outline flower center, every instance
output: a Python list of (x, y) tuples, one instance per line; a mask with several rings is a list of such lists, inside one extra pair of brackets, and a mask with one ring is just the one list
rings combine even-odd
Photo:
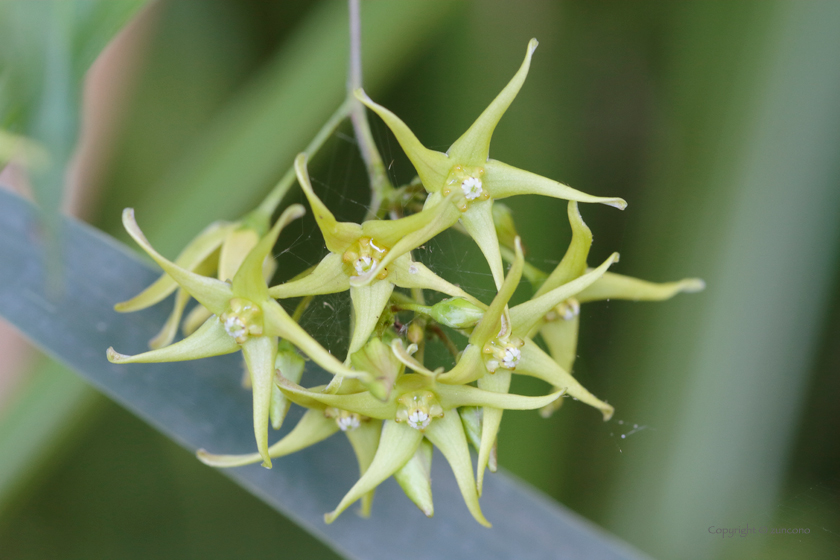
[(454, 192), (452, 202), (463, 212), (467, 210), (469, 204), (477, 200), (488, 200), (490, 197), (489, 193), (484, 189), (482, 178), (485, 172), (483, 168), (479, 167), (470, 167), (457, 165), (452, 168), (441, 192), (444, 196), (448, 196)]
[(444, 412), (433, 392), (422, 390), (405, 394), (397, 399), (399, 405), (397, 409), (395, 420), (401, 422), (405, 421), (411, 427), (421, 431), (428, 427), (431, 421), (435, 417), (442, 417)]
[(524, 344), (523, 340), (512, 336), (510, 339), (502, 339), (496, 338), (486, 344), (483, 350), (485, 357), (485, 364), (487, 369), (490, 373), (494, 373), (500, 367), (511, 371), (515, 370), (521, 359), (521, 352), (520, 347)]
[[(388, 252), (388, 248), (379, 244), (371, 238), (361, 238), (347, 249), (342, 257), (342, 259), (345, 264), (345, 272), (350, 276), (358, 276), (366, 274), (375, 269)], [(378, 279), (383, 279), (388, 276), (387, 270), (383, 270), (378, 276)]]
[(327, 418), (333, 418), (341, 431), (345, 432), (354, 430), (360, 427), (362, 421), (368, 419), (357, 413), (351, 412), (333, 407), (328, 407), (324, 413)]
[(227, 334), (236, 340), (237, 343), (242, 344), (248, 340), (251, 336), (261, 336), (263, 332), (263, 327), (262, 312), (259, 306), (249, 300), (242, 298), (232, 298), (229, 303), (229, 309), (220, 315), (219, 319), (222, 323)]

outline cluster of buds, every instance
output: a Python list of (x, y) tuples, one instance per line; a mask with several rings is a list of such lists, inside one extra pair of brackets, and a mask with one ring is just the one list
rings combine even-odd
[[(294, 170), (326, 243), (327, 255), (309, 272), (284, 283), (270, 285), (275, 266), (271, 254), (281, 229), (305, 212), (301, 205), (290, 206), (272, 226), (256, 213), (236, 223), (214, 224), (193, 241), (173, 263), (156, 252), (142, 234), (129, 208), (122, 217), (129, 234), (163, 268), (164, 276), (135, 298), (117, 305), (119, 312), (147, 308), (177, 291), (173, 313), (148, 352), (129, 357), (109, 349), (107, 358), (116, 363), (179, 361), (242, 351), (252, 393), (256, 453), (244, 455), (219, 455), (200, 450), (197, 456), (210, 466), (231, 467), (260, 462), (270, 468), (273, 460), (315, 444), (340, 431), (348, 437), (357, 457), (361, 477), (326, 519), (328, 523), (359, 499), (364, 513), (369, 512), (375, 488), (392, 474), (412, 501), (429, 517), (433, 514), (430, 469), (433, 446), (437, 446), (451, 466), (467, 507), (478, 522), (489, 526), (479, 506), (485, 470), (495, 471), (498, 433), (504, 410), (540, 410), (545, 416), (555, 411), (565, 395), (599, 410), (607, 421), (614, 408), (590, 393), (572, 376), (581, 304), (602, 299), (665, 300), (679, 292), (703, 289), (696, 278), (658, 285), (607, 271), (618, 259), (617, 252), (592, 269), (586, 263), (593, 235), (580, 216), (578, 203), (600, 203), (624, 209), (623, 199), (591, 196), (551, 180), (489, 158), (490, 136), (524, 82), (537, 41), (531, 40), (521, 69), (475, 122), (445, 153), (426, 149), (398, 117), (357, 90), (356, 98), (385, 120), (417, 171), (419, 183), (427, 194), (423, 206), (414, 213), (393, 219), (373, 219), (360, 224), (338, 221), (313, 190), (304, 153), (295, 160)], [(524, 193), (566, 199), (573, 238), (563, 260), (548, 274), (526, 262), (510, 211), (497, 200)], [(473, 238), (486, 259), (497, 289), (492, 301), (481, 301), (412, 258), (412, 251), (452, 226)], [(349, 291), (353, 311), (347, 358), (340, 362), (299, 324), (312, 297)], [(532, 376), (546, 382), (546, 395), (526, 396), (509, 393), (513, 374)], [(270, 445), (268, 425), (279, 430), (291, 403), (307, 410), (289, 434)], [(303, 382), (305, 356), (334, 376), (329, 384), (306, 388)], [(451, 362), (433, 370), (424, 361), (426, 344), (442, 343), (452, 354)], [(532, 298), (515, 306), (509, 303), (524, 274), (535, 291)], [(199, 303), (183, 322), (186, 338), (172, 343), (189, 297)], [(288, 315), (278, 300), (303, 298), (294, 316)], [(477, 463), (472, 462), (470, 445), (477, 451)]]

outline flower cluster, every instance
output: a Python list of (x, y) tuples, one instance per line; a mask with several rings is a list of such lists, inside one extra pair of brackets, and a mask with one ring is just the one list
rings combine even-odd
[[(176, 291), (174, 311), (148, 352), (130, 357), (108, 349), (108, 359), (116, 363), (179, 361), (242, 351), (253, 396), (253, 418), (257, 452), (246, 455), (219, 455), (200, 450), (197, 456), (210, 466), (231, 467), (258, 462), (269, 468), (273, 460), (315, 444), (340, 431), (348, 437), (357, 456), (361, 477), (325, 520), (329, 523), (358, 499), (368, 513), (376, 486), (393, 475), (411, 500), (428, 516), (434, 514), (429, 469), (435, 445), (451, 466), (467, 506), (479, 524), (489, 525), (478, 505), (486, 469), (495, 471), (497, 438), (504, 410), (539, 410), (547, 416), (568, 396), (595, 408), (608, 420), (614, 408), (590, 393), (572, 375), (581, 303), (603, 299), (662, 300), (681, 292), (703, 289), (699, 279), (659, 285), (607, 272), (618, 259), (617, 252), (593, 269), (586, 264), (593, 236), (579, 214), (578, 203), (597, 202), (624, 209), (623, 199), (591, 196), (551, 180), (489, 158), (489, 144), (495, 126), (523, 85), (537, 41), (532, 40), (518, 73), (474, 123), (444, 154), (425, 148), (398, 117), (357, 90), (354, 95), (387, 123), (416, 169), (420, 181), (404, 188), (424, 188), (425, 200), (415, 213), (394, 219), (373, 219), (360, 224), (338, 221), (313, 190), (304, 153), (296, 159), (294, 169), (329, 252), (311, 271), (287, 282), (269, 286), (275, 267), (271, 254), (281, 229), (305, 212), (300, 204), (288, 207), (273, 225), (252, 215), (236, 223), (217, 223), (204, 230), (173, 263), (156, 252), (146, 239), (127, 208), (122, 219), (131, 237), (164, 269), (161, 278), (137, 297), (116, 306), (120, 312), (150, 307)], [(524, 193), (568, 199), (568, 215), (573, 235), (567, 254), (553, 271), (544, 273), (526, 262), (510, 211), (497, 200)], [(487, 260), (497, 289), (492, 301), (485, 303), (413, 259), (411, 252), (451, 226), (471, 236)], [(299, 325), (300, 315), (311, 297), (349, 291), (353, 310), (348, 354), (342, 363)], [(451, 366), (430, 370), (424, 363), (424, 347), (432, 339), (442, 341), (454, 356)], [(546, 382), (546, 395), (534, 397), (510, 394), (512, 374), (533, 376)], [(296, 426), (284, 437), (269, 446), (269, 424), (279, 429), (292, 402), (307, 410)], [(307, 388), (302, 383), (306, 356), (334, 376), (329, 384)], [(524, 275), (535, 289), (532, 299), (514, 306), (510, 301)], [(189, 297), (199, 303), (183, 322), (186, 338), (172, 344)], [(295, 315), (290, 317), (277, 300), (304, 298)], [(478, 452), (474, 466), (469, 446)], [(460, 335), (467, 340), (461, 347), (455, 342)], [(426, 305), (426, 295), (438, 303)]]

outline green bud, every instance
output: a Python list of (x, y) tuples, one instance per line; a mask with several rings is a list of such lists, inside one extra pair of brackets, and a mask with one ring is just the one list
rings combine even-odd
[(460, 329), (472, 328), (479, 322), (484, 314), (484, 310), (463, 298), (456, 297), (454, 298), (447, 298), (432, 306), (430, 310), (430, 316), (439, 323), (451, 328)]

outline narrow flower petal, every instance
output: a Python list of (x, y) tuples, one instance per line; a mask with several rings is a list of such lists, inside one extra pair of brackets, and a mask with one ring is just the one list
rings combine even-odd
[(399, 287), (409, 289), (415, 288), (432, 290), (455, 297), (460, 297), (480, 307), (487, 306), (457, 286), (440, 277), (423, 264), (417, 261), (413, 261), (407, 253), (390, 264), (388, 280)]
[(402, 363), (416, 373), (428, 376), (434, 378), (438, 374), (426, 368), (412, 356), (411, 356), (403, 346), (401, 339), (394, 339), (391, 344), (390, 348), (396, 358)]
[(692, 293), (702, 291), (705, 287), (705, 283), (700, 279), (695, 278), (685, 279), (676, 282), (662, 283), (656, 283), (609, 272), (575, 297), (581, 302), (616, 299), (622, 299), (636, 301), (659, 301), (668, 299), (681, 292)]
[[(295, 383), (299, 383), (303, 373), (305, 365), (305, 361), (297, 352), (288, 341), (284, 340), (279, 342), (277, 355), (275, 359), (275, 370), (279, 372), (283, 377)], [(275, 384), (276, 383), (272, 383), (272, 391), (270, 415), (271, 424), (273, 429), (278, 430), (281, 428), (291, 403)]]
[[(434, 391), (438, 394), (441, 405), (444, 409), (455, 408), (461, 406), (480, 406), (514, 410), (532, 410), (541, 408), (559, 398), (565, 393), (562, 389), (543, 396), (527, 396), (487, 391), (468, 385), (458, 385), (440, 384), (435, 387)], [(518, 365), (516, 372), (520, 373)]]
[[(227, 236), (236, 228), (237, 224), (221, 222), (215, 222), (206, 228), (192, 241), (184, 249), (173, 263), (179, 267), (192, 271), (214, 253), (219, 247)], [(130, 312), (146, 308), (163, 300), (178, 287), (177, 282), (166, 273), (135, 297), (115, 305), (115, 310), (122, 312)]]
[[(292, 431), (276, 443), (269, 447), (268, 453), (271, 458), (278, 458), (301, 450), (322, 441), (337, 432), (339, 428), (334, 420), (324, 416), (323, 410), (315, 409), (306, 412)], [(259, 453), (236, 455), (221, 455), (211, 454), (201, 448), (197, 453), (197, 457), (205, 464), (216, 467), (232, 467), (241, 466), (258, 462), (263, 459)]]
[(242, 297), (252, 301), (257, 302), (269, 297), (268, 290), (263, 274), (263, 266), (266, 258), (271, 252), (282, 229), (292, 221), (304, 215), (305, 208), (297, 203), (288, 207), (281, 215), (271, 229), (248, 254), (233, 278), (232, 285), (233, 293), (238, 297)]
[(482, 356), (482, 345), (474, 344), (469, 344), (464, 350), (455, 366), (450, 370), (437, 376), (437, 381), (443, 383), (456, 385), (459, 384), (469, 383), (478, 379), (487, 373)]
[(392, 419), (396, 416), (397, 405), (392, 397), (388, 402), (383, 402), (366, 391), (350, 394), (335, 394), (318, 392), (305, 389), (281, 377), (277, 377), (276, 380), (281, 390), (294, 402), (302, 406), (310, 408), (317, 406), (329, 406), (381, 420)]
[[(477, 487), (478, 495), (481, 496), (483, 486), (484, 474), (489, 462), (492, 450), (495, 445), (504, 409), (485, 406), (483, 410), (481, 440), (477, 462)], [(478, 380), (478, 387), (482, 390), (502, 394), (507, 394), (509, 390), (512, 376), (511, 372), (500, 368), (492, 375), (486, 375)]]
[(432, 192), (440, 191), (453, 164), (446, 154), (428, 149), (423, 146), (405, 123), (389, 110), (373, 102), (362, 89), (355, 90), (355, 96), (370, 109), (379, 115), (391, 130), (416, 170), (427, 191)]
[(456, 411), (449, 409), (444, 416), (431, 422), (426, 431), (426, 436), (442, 453), (450, 465), (468, 509), (476, 520), (485, 527), (491, 526), (482, 513), (480, 508), (468, 445), (460, 419)]
[(514, 335), (521, 337), (526, 337), (550, 310), (567, 299), (574, 296), (600, 278), (613, 263), (618, 261), (619, 253), (614, 253), (598, 267), (585, 274), (542, 295), (514, 307), (510, 311)]
[(268, 426), (270, 414), (270, 406), (275, 366), (275, 360), (277, 345), (277, 341), (274, 337), (264, 336), (250, 338), (242, 346), (243, 353), (250, 376), (253, 396), (253, 415), (254, 429), (258, 450), (263, 459), (263, 466), (271, 469), (271, 461), (268, 451)]
[(394, 288), (393, 284), (384, 280), (379, 280), (368, 286), (350, 288), (350, 293), (353, 306), (353, 331), (349, 345), (348, 356), (361, 349), (368, 341), (386, 306)]
[(428, 517), (433, 517), (434, 513), (431, 484), (431, 463), (433, 455), (433, 445), (427, 439), (423, 439), (414, 455), (405, 465), (396, 472), (394, 476), (406, 495)]
[(179, 288), (176, 293), (173, 309), (163, 326), (157, 335), (148, 342), (151, 349), (158, 349), (167, 346), (172, 343), (176, 335), (184, 309), (190, 298), (190, 294), (181, 288)]
[(504, 334), (510, 335), (510, 326), (506, 328), (507, 332), (501, 333), (500, 325), (502, 316), (506, 309), (508, 302), (518, 286), (522, 273), (524, 261), (521, 245), (517, 237), (516, 243), (516, 257), (504, 281), (483, 317), (473, 331), (470, 337), (470, 343), (475, 345), (482, 346), (492, 338)]
[(161, 268), (203, 305), (215, 314), (218, 315), (224, 312), (232, 295), (230, 286), (221, 281), (196, 274), (177, 265), (161, 256), (150, 244), (135, 221), (133, 208), (126, 208), (123, 212), (122, 220), (125, 228), (129, 234)]
[(519, 169), (496, 160), (490, 159), (484, 166), (485, 172), (484, 187), (493, 199), (501, 199), (517, 195), (534, 194), (587, 203), (601, 203), (623, 210), (627, 204), (623, 199), (614, 197), (602, 197), (592, 196), (552, 180), (527, 171)]
[(528, 45), (525, 58), (518, 71), (506, 86), (471, 126), (451, 147), (448, 152), (451, 159), (471, 165), (482, 165), (488, 158), (490, 141), (496, 126), (520, 90), (527, 76), (532, 56), (539, 43), (536, 39), (531, 39)]
[(339, 222), (314, 192), (308, 172), (307, 165), (307, 158), (305, 153), (300, 153), (295, 160), (295, 170), (301, 186), (312, 208), (317, 223), (324, 237), (326, 246), (330, 252), (341, 254), (362, 235), (361, 226), (353, 223)]
[(573, 365), (577, 354), (577, 345), (580, 315), (576, 315), (570, 319), (557, 318), (557, 320), (545, 322), (540, 329), (540, 334), (545, 342), (551, 356), (562, 368), (568, 372), (572, 372)]
[(381, 400), (387, 399), (399, 375), (404, 371), (404, 367), (398, 358), (387, 344), (377, 337), (373, 337), (359, 350), (350, 356), (350, 361), (353, 367), (357, 370), (370, 372), (373, 377), (373, 381), (367, 385), (373, 395)]
[(325, 515), (325, 522), (329, 524), (340, 514), (357, 500), (384, 481), (398, 470), (413, 456), (423, 437), (423, 433), (404, 424), (399, 424), (392, 420), (384, 422), (382, 433), (377, 451), (371, 464), (367, 470), (341, 501), (335, 510)]
[(460, 218), (461, 223), (469, 234), (475, 241), (487, 260), (497, 288), (501, 287), (504, 277), (504, 273), (501, 254), (495, 226), (492, 215), (492, 200), (473, 202)]
[(228, 281), (232, 280), (243, 263), (246, 257), (259, 242), (260, 237), (256, 230), (247, 226), (243, 226), (232, 232), (225, 240), (221, 247), (219, 257), (217, 278), (223, 281)]
[(238, 351), (241, 347), (227, 333), (218, 318), (212, 317), (193, 334), (174, 344), (158, 349), (131, 356), (118, 353), (112, 348), (107, 349), (108, 360), (113, 363), (157, 363), (162, 362), (185, 361), (227, 354)]
[(324, 348), (291, 318), (275, 300), (269, 299), (261, 303), (265, 324), (265, 331), (267, 335), (276, 336), (286, 339), (298, 348), (315, 362), (326, 370), (335, 375), (358, 378), (371, 379), (370, 374), (366, 372), (354, 371), (346, 367)]
[[(382, 421), (371, 420), (366, 422), (362, 422), (360, 427), (344, 432), (350, 442), (356, 456), (360, 471), (360, 476), (363, 476), (372, 463), (379, 445), (380, 435), (382, 431)], [(362, 517), (369, 517), (375, 488), (362, 496), (361, 513)]]
[(571, 200), (568, 204), (568, 216), (572, 231), (572, 238), (569, 246), (562, 260), (536, 292), (535, 297), (540, 296), (583, 275), (586, 271), (586, 264), (592, 242), (592, 232), (583, 221), (579, 211), (577, 202)]
[(563, 369), (530, 339), (526, 339), (525, 345), (521, 349), (521, 358), (515, 373), (536, 377), (550, 383), (553, 387), (565, 389), (566, 394), (584, 403), (599, 409), (602, 413), (605, 421), (610, 419), (614, 411), (612, 406), (598, 399), (587, 390), (570, 374)]
[[(362, 276), (351, 278), (351, 285), (365, 285), (370, 283), (395, 260), (422, 245), (430, 239), (453, 225), (461, 218), (461, 214), (450, 201), (449, 196), (433, 206), (425, 207), (423, 211), (411, 217), (422, 215), (423, 220), (417, 222), (418, 229), (406, 232), (391, 248), (387, 254), (374, 269)], [(387, 224), (389, 221), (378, 221), (374, 224)]]
[(342, 255), (330, 252), (316, 267), (310, 274), (270, 288), (268, 291), (270, 298), (281, 299), (311, 295), (319, 295), (343, 292), (350, 288), (349, 279), (343, 268)]

